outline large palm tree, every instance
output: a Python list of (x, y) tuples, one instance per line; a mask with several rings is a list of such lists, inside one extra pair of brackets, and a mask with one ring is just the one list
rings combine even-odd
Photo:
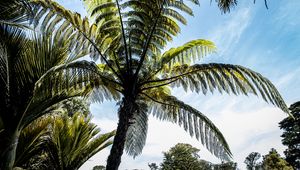
[[(159, 119), (173, 122), (178, 124), (198, 139), (216, 156), (225, 160), (230, 159), (231, 153), (228, 145), (220, 131), (206, 116), (199, 111), (171, 95), (171, 88), (175, 86), (183, 87), (187, 92), (188, 90), (205, 93), (216, 90), (237, 95), (245, 95), (252, 94), (261, 96), (264, 100), (272, 103), (288, 113), (287, 108), (279, 93), (271, 82), (260, 74), (239, 65), (213, 63), (207, 64), (194, 64), (194, 61), (200, 59), (204, 56), (215, 51), (215, 45), (210, 41), (199, 39), (188, 42), (179, 47), (170, 49), (163, 53), (165, 47), (180, 31), (179, 22), (186, 25), (186, 20), (181, 13), (194, 14), (191, 9), (183, 0), (126, 0), (122, 1), (114, 0), (98, 0), (84, 1), (89, 14), (96, 25), (92, 27), (96, 31), (91, 34), (89, 30), (84, 29), (84, 23), (76, 21), (78, 14), (72, 15), (72, 13), (56, 3), (48, 0), (34, 0), (35, 3), (49, 9), (55, 16), (65, 18), (74, 29), (80, 33), (80, 38), (88, 39), (90, 56), (97, 56), (101, 59), (98, 67), (101, 77), (100, 81), (105, 87), (101, 88), (105, 95), (92, 94), (92, 99), (114, 99), (118, 101), (119, 107), (119, 121), (113, 145), (107, 163), (107, 170), (116, 170), (121, 162), (121, 156), (125, 147), (128, 154), (135, 156), (141, 153), (145, 143), (147, 132), (147, 123), (148, 117), (151, 113)], [(225, 12), (229, 11), (230, 7), (236, 4), (236, 0), (218, 0), (219, 7)], [(191, 0), (192, 4), (199, 4), (198, 0)], [(99, 84), (91, 84), (91, 87), (97, 87)], [(52, 71), (60, 71), (59, 67)], [(49, 12), (45, 16), (49, 16)]]
[[(44, 10), (43, 8), (31, 5), (26, 1), (13, 0), (9, 1), (0, 1), (0, 9), (0, 71), (0, 161), (0, 169), (6, 170), (10, 170), (14, 165), (16, 154), (16, 149), (20, 132), (30, 123), (51, 110), (53, 105), (74, 96), (85, 95), (89, 84), (91, 79), (95, 78), (99, 79), (96, 67), (92, 62), (76, 61), (75, 60), (85, 55), (87, 50), (82, 50), (84, 41), (76, 39), (68, 39), (68, 36), (75, 36), (75, 33), (65, 34), (65, 32), (52, 32), (57, 21), (43, 22), (48, 18), (41, 18), (35, 14)], [(59, 66), (69, 77), (65, 77), (58, 72), (50, 71)], [(76, 19), (81, 21), (81, 17)], [(99, 85), (98, 79), (96, 84)]]

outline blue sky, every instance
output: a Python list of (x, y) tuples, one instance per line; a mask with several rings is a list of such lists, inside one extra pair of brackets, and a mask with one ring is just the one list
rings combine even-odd
[[(200, 7), (194, 6), (195, 17), (188, 17), (188, 26), (182, 26), (181, 34), (167, 47), (178, 46), (190, 40), (201, 38), (211, 40), (218, 46), (218, 53), (208, 57), (198, 62), (203, 63), (211, 62), (237, 64), (244, 66), (262, 74), (273, 82), (288, 105), (300, 100), (300, 24), (300, 0), (294, 0), (285, 1), (279, 0), (269, 1), (269, 10), (265, 8), (263, 1), (257, 1), (255, 5), (250, 1), (242, 1), (228, 14), (221, 14), (215, 3), (210, 4), (210, 0), (203, 0)], [(186, 93), (181, 89), (174, 89), (172, 93), (182, 100), (203, 112), (216, 124), (223, 133), (231, 148), (236, 162), (241, 169), (245, 168), (243, 161), (250, 152), (256, 151), (265, 154), (273, 147), (282, 153), (285, 147), (281, 145), (281, 132), (277, 123), (284, 118), (286, 114), (255, 96), (239, 96), (221, 95), (217, 93), (204, 96), (202, 94)], [(149, 169), (147, 164), (153, 162), (160, 163), (162, 159), (162, 152), (180, 142), (189, 143), (200, 149), (200, 158), (214, 162), (219, 161), (208, 153), (204, 147), (195, 139), (191, 138), (183, 129), (170, 123), (159, 121), (150, 117), (147, 142), (143, 152), (136, 160), (124, 154), (120, 169)], [(90, 109), (94, 115), (94, 120), (105, 132), (117, 127), (117, 108), (114, 102), (105, 102), (101, 104), (93, 104)], [(98, 164), (104, 164), (110, 150), (106, 149), (92, 158), (80, 169), (87, 170)], [(64, 7), (84, 13), (80, 0), (71, 0), (67, 1), (59, 0)]]

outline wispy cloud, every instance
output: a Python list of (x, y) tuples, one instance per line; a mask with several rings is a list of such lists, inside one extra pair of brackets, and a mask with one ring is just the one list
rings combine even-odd
[(212, 41), (215, 42), (219, 50), (218, 53), (221, 57), (229, 57), (229, 55), (225, 55), (239, 42), (241, 36), (250, 23), (251, 21), (251, 12), (250, 8), (242, 8), (237, 11), (232, 13), (230, 19), (227, 20), (222, 22), (211, 31), (211, 35), (209, 36)]

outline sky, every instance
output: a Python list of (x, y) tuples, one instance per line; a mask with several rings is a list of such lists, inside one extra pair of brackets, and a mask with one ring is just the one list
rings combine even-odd
[[(182, 27), (181, 34), (170, 43), (166, 49), (183, 44), (188, 41), (201, 38), (213, 41), (218, 48), (218, 53), (202, 59), (199, 63), (224, 63), (241, 65), (258, 72), (273, 82), (288, 105), (300, 100), (300, 19), (300, 0), (283, 1), (279, 0), (268, 1), (269, 9), (266, 9), (262, 0), (253, 5), (253, 1), (239, 1), (238, 5), (228, 14), (221, 14), (214, 1), (210, 5), (210, 0), (202, 0), (200, 6), (194, 6), (194, 17), (187, 16), (188, 24)], [(282, 131), (278, 128), (278, 123), (287, 116), (284, 112), (270, 104), (264, 102), (262, 98), (254, 96), (247, 96), (221, 95), (217, 93), (204, 95), (190, 92), (186, 93), (182, 88), (176, 88), (171, 92), (181, 100), (191, 105), (207, 115), (223, 133), (233, 153), (233, 161), (237, 162), (240, 169), (245, 169), (244, 159), (250, 153), (255, 151), (265, 155), (272, 148), (277, 149), (282, 156), (285, 148), (281, 143), (281, 137)], [(175, 124), (160, 121), (150, 116), (147, 140), (142, 154), (134, 159), (124, 154), (122, 158), (120, 169), (149, 169), (147, 165), (153, 162), (158, 164), (162, 162), (163, 156), (162, 152), (168, 150), (177, 143), (188, 143), (200, 149), (200, 158), (216, 163), (221, 162), (210, 154), (196, 139), (192, 138), (182, 128)], [(99, 104), (91, 104), (91, 111), (94, 116), (93, 121), (105, 132), (115, 129), (117, 125), (117, 107), (115, 102), (106, 102)], [(105, 165), (110, 147), (97, 154), (85, 163), (80, 169), (89, 170), (96, 165)], [(67, 8), (85, 14), (80, 0), (57, 0)]]

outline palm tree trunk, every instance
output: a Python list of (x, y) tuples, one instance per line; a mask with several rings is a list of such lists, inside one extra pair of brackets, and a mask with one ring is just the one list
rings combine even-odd
[(1, 159), (0, 168), (2, 170), (12, 170), (14, 165), (16, 156), (16, 151), (20, 132), (19, 130), (15, 130), (7, 129), (8, 130), (4, 130), (3, 135), (6, 138), (2, 139), (3, 141), (3, 146), (0, 147), (3, 147), (3, 151), (1, 154), (0, 161)]
[(117, 129), (110, 154), (107, 160), (107, 163), (106, 170), (117, 170), (121, 162), (121, 157), (123, 153), (126, 137), (127, 132), (130, 125), (130, 120), (132, 119), (133, 115), (134, 100), (130, 97), (124, 97), (122, 103), (122, 104), (118, 112), (119, 114), (119, 120)]

